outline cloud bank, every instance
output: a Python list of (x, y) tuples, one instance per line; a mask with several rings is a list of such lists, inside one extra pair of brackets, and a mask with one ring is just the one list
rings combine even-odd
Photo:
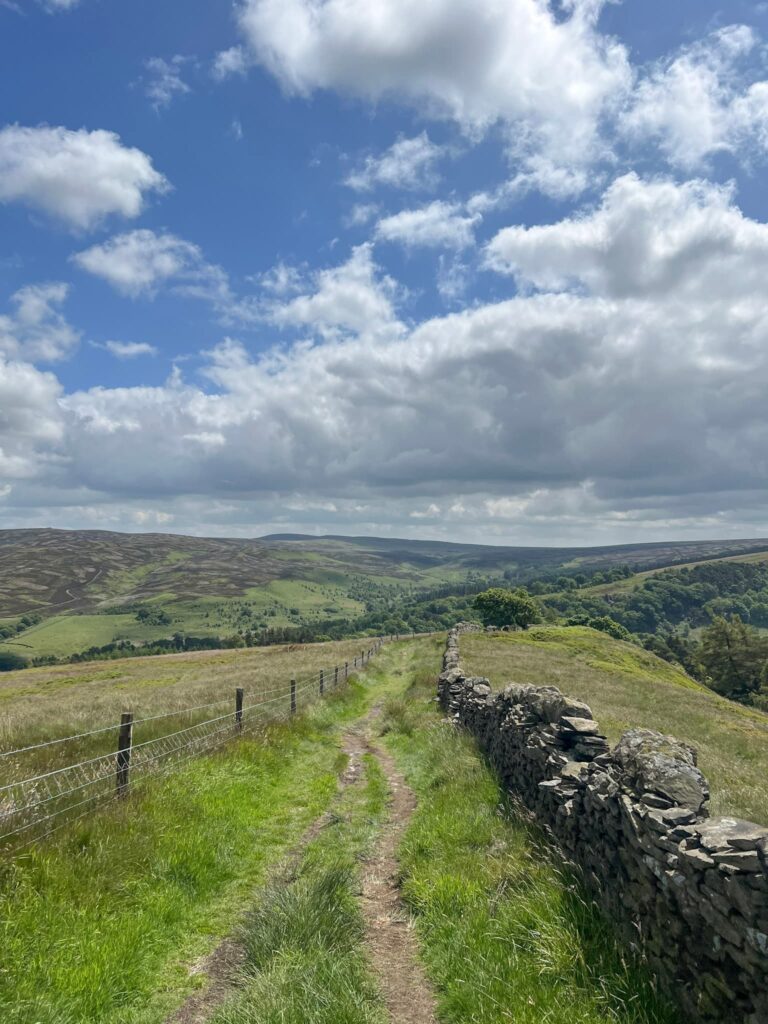
[(2, 422), (2, 448), (18, 479), (4, 505), (18, 507), (43, 492), (49, 502), (104, 509), (153, 502), (183, 521), (183, 509), (205, 501), (221, 504), (221, 521), (235, 530), (240, 513), (271, 522), (318, 520), (317, 503), (335, 508), (335, 521), (366, 519), (383, 530), (410, 520), (448, 530), (454, 523), (507, 536), (514, 530), (565, 539), (590, 523), (620, 539), (623, 529), (701, 529), (703, 524), (750, 523), (762, 509), (768, 430), (764, 410), (768, 363), (763, 285), (768, 267), (768, 226), (743, 216), (731, 191), (702, 183), (626, 176), (611, 185), (591, 212), (547, 226), (506, 228), (487, 247), (488, 264), (525, 286), (516, 297), (409, 326), (397, 309), (402, 296), (376, 264), (370, 246), (355, 249), (348, 261), (304, 278), (282, 273), (289, 286), (275, 291), (268, 317), (277, 325), (294, 325), (305, 339), (255, 357), (237, 340), (227, 340), (209, 352), (203, 384), (173, 376), (161, 387), (95, 388), (63, 396), (50, 375), (16, 362), (12, 373), (26, 375), (21, 405)]

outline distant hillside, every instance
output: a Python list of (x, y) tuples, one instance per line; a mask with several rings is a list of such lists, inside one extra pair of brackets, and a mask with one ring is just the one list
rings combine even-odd
[(557, 590), (560, 580), (553, 584), (555, 591), (544, 598), (545, 603), (566, 619), (608, 615), (635, 634), (668, 633), (681, 627), (697, 629), (708, 625), (715, 616), (738, 615), (745, 622), (762, 629), (768, 629), (768, 550), (688, 562), (641, 572), (627, 578), (574, 589)]
[(744, 553), (768, 547), (768, 540), (714, 541), (645, 544), (589, 548), (527, 548), (368, 537), (273, 535), (257, 539), (202, 538), (168, 534), (127, 534), (114, 532), (31, 529), (0, 531), (0, 616), (11, 617), (29, 612), (52, 613), (94, 610), (111, 602), (142, 601), (165, 597), (178, 600), (206, 596), (236, 597), (244, 595), (248, 589), (283, 579), (323, 580), (328, 574), (394, 577), (410, 584), (454, 579), (469, 571), (496, 571), (609, 566), (624, 563), (640, 569)]
[(589, 547), (532, 547), (500, 546), (386, 538), (331, 535), (274, 534), (259, 538), (265, 544), (285, 544), (300, 550), (331, 553), (355, 549), (375, 554), (382, 559), (413, 563), (420, 561), (441, 565), (463, 566), (468, 569), (497, 569), (512, 566), (522, 569), (551, 568), (577, 569), (598, 569), (620, 564), (629, 564), (637, 571), (730, 555), (739, 555), (768, 549), (768, 539), (712, 540), (684, 542), (667, 542)]
[[(412, 622), (436, 626), (432, 608), (427, 621), (412, 613), (403, 619), (407, 602), (430, 599), (477, 589), (500, 578), (523, 583), (540, 574), (607, 569), (625, 564), (639, 570), (768, 549), (768, 540), (710, 541), (583, 548), (512, 547), (369, 537), (275, 535), (254, 539), (201, 538), (177, 535), (33, 529), (0, 531), (0, 630), (9, 633), (0, 648), (31, 657), (60, 656), (121, 641), (143, 644), (180, 633), (205, 637), (308, 628), (322, 635), (349, 635), (345, 628), (406, 630)], [(16, 636), (21, 616), (36, 620)], [(450, 617), (454, 608), (437, 609)]]

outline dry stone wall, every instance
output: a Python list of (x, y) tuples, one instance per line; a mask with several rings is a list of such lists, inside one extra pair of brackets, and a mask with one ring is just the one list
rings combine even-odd
[(494, 694), (487, 679), (466, 677), (460, 665), (459, 639), (462, 632), (476, 627), (461, 625), (449, 632), (438, 697), (447, 713), (476, 737), (507, 790), (531, 810), (583, 875), (587, 885), (631, 945), (646, 955), (664, 988), (680, 1003), (687, 1021), (705, 1024), (768, 1024), (768, 827), (728, 817), (708, 817), (709, 788), (696, 763), (696, 751), (674, 738), (644, 729), (628, 731), (612, 751), (587, 705), (553, 688), (511, 684)]

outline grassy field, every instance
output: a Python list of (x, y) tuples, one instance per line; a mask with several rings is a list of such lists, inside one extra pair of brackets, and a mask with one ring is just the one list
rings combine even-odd
[(168, 637), (177, 632), (199, 636), (219, 635), (225, 637), (242, 630), (308, 624), (332, 618), (352, 618), (365, 612), (364, 603), (349, 596), (345, 588), (337, 584), (297, 580), (278, 580), (257, 588), (247, 588), (241, 597), (226, 599), (211, 596), (180, 601), (170, 593), (154, 595), (146, 604), (160, 608), (172, 619), (170, 625), (153, 625), (137, 621), (135, 613), (111, 614), (66, 613), (45, 619), (9, 642), (0, 644), (0, 651), (13, 651), (29, 658), (49, 655), (65, 657), (93, 646), (103, 646), (117, 640), (128, 640), (141, 644)]
[[(354, 660), (370, 645), (357, 640), (316, 644), (191, 653), (47, 667), (0, 674), (0, 753), (66, 736), (114, 725), (116, 729), (7, 758), (0, 756), (0, 785), (115, 750), (117, 727), (123, 710), (133, 710), (136, 720), (175, 713), (170, 717), (135, 725), (133, 742), (138, 744), (234, 710), (235, 687), (244, 688), (246, 707), (264, 699), (272, 702), (264, 711), (279, 714), (286, 710), (291, 677), (296, 677), (300, 688), (308, 677)], [(184, 709), (225, 701), (224, 705), (188, 713)], [(305, 693), (299, 693), (299, 703), (305, 699)]]
[(119, 639), (126, 639), (143, 642), (161, 638), (169, 635), (169, 626), (146, 626), (136, 621), (135, 614), (113, 615), (80, 615), (70, 614), (51, 617), (28, 629), (11, 642), (0, 644), (0, 651), (11, 651), (28, 658), (50, 655), (57, 657), (63, 657), (86, 649), (91, 646), (103, 646)]
[[(432, 700), (443, 640), (441, 636), (388, 645), (351, 684), (287, 722), (273, 723), (258, 736), (242, 740), (141, 788), (128, 801), (96, 813), (5, 864), (0, 872), (0, 919), (4, 923), (0, 1018), (9, 1024), (160, 1024), (206, 982), (198, 966), (232, 929), (246, 954), (237, 989), (208, 1018), (214, 1024), (382, 1024), (387, 1018), (366, 943), (359, 894), (368, 851), (382, 827), (387, 801), (386, 784), (372, 748), (360, 779), (338, 794), (342, 734), (384, 702), (384, 714), (372, 719), (420, 801), (401, 848), (400, 874), (428, 974), (438, 994), (440, 1020), (446, 1024), (655, 1024), (675, 1024), (674, 1013), (657, 997), (643, 968), (621, 954), (608, 927), (533, 829), (513, 814), (499, 815), (500, 791), (469, 739), (447, 726)], [(199, 686), (204, 657), (156, 658), (156, 672), (169, 672), (158, 692)], [(58, 694), (79, 698), (96, 680), (60, 680)], [(301, 834), (326, 811), (303, 852), (297, 846)], [(253, 653), (230, 652), (226, 657), (247, 662)], [(218, 666), (229, 683), (233, 661)]]
[(768, 822), (768, 790), (765, 785), (768, 768), (768, 716), (726, 700), (694, 682), (680, 670), (633, 645), (614, 640), (592, 629), (577, 627), (535, 627), (525, 632), (493, 635), (469, 634), (461, 638), (462, 662), (467, 673), (488, 677), (496, 689), (510, 682), (558, 686), (563, 692), (588, 702), (605, 733), (614, 743), (627, 728), (643, 727), (669, 733), (695, 746), (699, 753), (699, 765), (712, 786), (712, 814), (733, 814), (760, 822)]

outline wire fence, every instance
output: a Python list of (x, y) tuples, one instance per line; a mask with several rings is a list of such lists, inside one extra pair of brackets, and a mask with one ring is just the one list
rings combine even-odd
[[(12, 853), (38, 842), (110, 802), (123, 799), (149, 780), (158, 778), (238, 737), (255, 733), (269, 721), (289, 717), (302, 707), (336, 689), (380, 650), (386, 638), (378, 638), (351, 663), (346, 663), (290, 679), (286, 686), (258, 692), (252, 701), (246, 701), (246, 690), (238, 686), (233, 697), (136, 719), (131, 712), (124, 712), (119, 723), (0, 752), (0, 852)], [(108, 740), (106, 752), (30, 774), (23, 771), (25, 759), (39, 758), (44, 751), (59, 756), (66, 743), (90, 743)], [(208, 711), (209, 717), (136, 743), (136, 730), (148, 723), (156, 723)]]

